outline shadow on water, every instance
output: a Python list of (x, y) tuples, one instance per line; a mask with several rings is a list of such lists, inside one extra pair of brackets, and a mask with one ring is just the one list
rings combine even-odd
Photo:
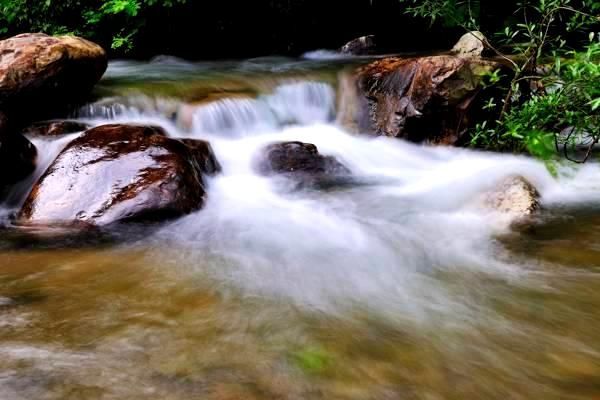
[(0, 251), (5, 250), (34, 251), (39, 250), (57, 250), (73, 248), (82, 248), (96, 249), (109, 248), (119, 244), (136, 243), (159, 229), (160, 224), (152, 222), (126, 223), (100, 228), (89, 226), (76, 226), (72, 225), (62, 226), (34, 226), (12, 225), (0, 227)]

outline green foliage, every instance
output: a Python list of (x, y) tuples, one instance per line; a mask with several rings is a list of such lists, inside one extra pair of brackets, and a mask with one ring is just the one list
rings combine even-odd
[(589, 156), (587, 150), (577, 158), (578, 148), (590, 148), (600, 140), (600, 114), (598, 110), (600, 102), (600, 42), (592, 42), (584, 52), (569, 52), (569, 59), (556, 58), (552, 72), (541, 80), (548, 86), (545, 92), (534, 95), (519, 107), (514, 108), (508, 113), (501, 126), (505, 131), (504, 135), (523, 143), (531, 154), (547, 159), (555, 155), (557, 149), (566, 157), (575, 161), (585, 161)]
[(594, 41), (582, 52), (571, 51), (566, 54), (567, 58), (556, 56), (551, 70), (536, 82), (546, 88), (532, 95), (523, 103), (507, 112), (502, 121), (498, 121), (493, 127), (489, 129), (487, 122), (477, 125), (472, 136), (472, 144), (478, 147), (497, 149), (509, 149), (517, 151), (527, 151), (533, 155), (546, 160), (556, 157), (557, 152), (574, 161), (583, 161), (589, 157), (586, 149), (577, 159), (577, 152), (581, 153), (581, 148), (589, 148), (600, 140), (600, 115), (599, 111), (600, 97), (600, 42)]
[[(484, 102), (483, 110), (498, 110), (497, 118), (478, 123), (471, 134), (471, 144), (476, 147), (499, 150), (525, 151), (544, 160), (548, 160), (560, 154), (574, 161), (580, 162), (589, 159), (593, 146), (600, 140), (600, 39), (594, 31), (600, 20), (600, 2), (596, 0), (531, 0), (518, 3), (514, 15), (519, 17), (501, 32), (483, 32), (511, 51), (507, 55), (486, 40), (485, 45), (499, 57), (512, 65), (514, 75), (509, 85), (504, 90), (507, 94), (501, 99), (491, 97)], [(406, 12), (412, 15), (430, 19), (433, 24), (442, 18), (449, 19), (456, 25), (468, 30), (481, 28), (479, 19), (482, 2), (453, 0), (399, 0), (408, 5)], [(584, 51), (573, 51), (569, 40), (574, 37), (590, 37)], [(487, 76), (485, 86), (498, 85), (502, 81), (497, 71)]]
[(144, 23), (146, 15), (151, 12), (157, 12), (170, 9), (190, 0), (18, 0), (0, 0), (0, 35), (25, 31), (38, 31), (53, 34), (65, 34), (69, 33), (86, 36), (102, 42), (104, 38), (111, 43), (113, 49), (125, 52), (131, 49), (133, 45), (140, 28)]
[(399, 0), (408, 4), (406, 12), (412, 16), (430, 19), (432, 24), (441, 21), (446, 27), (464, 26), (473, 29), (478, 25), (478, 21), (481, 5), (479, 0)]

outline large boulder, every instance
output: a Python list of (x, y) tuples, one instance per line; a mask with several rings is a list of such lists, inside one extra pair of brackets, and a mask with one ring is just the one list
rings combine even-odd
[(353, 81), (342, 86), (346, 92), (340, 95), (356, 100), (346, 102), (358, 108), (341, 111), (341, 120), (356, 126), (360, 132), (369, 132), (374, 134), (402, 138), (415, 142), (423, 142), (441, 144), (457, 144), (469, 126), (470, 109), (481, 89), (484, 76), (499, 66), (494, 62), (485, 60), (449, 55), (409, 58), (385, 58), (360, 68), (350, 76)]
[(206, 151), (201, 157), (198, 151), (194, 152), (181, 141), (167, 137), (162, 129), (157, 127), (129, 125), (104, 125), (87, 131), (68, 145), (34, 186), (18, 216), (19, 222), (27, 224), (43, 224), (77, 221), (103, 226), (122, 221), (137, 220), (154, 220), (172, 217), (191, 212), (201, 207), (205, 198), (205, 190), (200, 163), (209, 164), (217, 161), (206, 161), (198, 158), (215, 158), (211, 152)]
[(26, 33), (0, 41), (0, 109), (6, 112), (11, 118), (33, 120), (37, 118), (51, 117), (53, 113), (66, 111), (71, 106), (85, 99), (107, 68), (107, 57), (105, 52), (100, 46), (81, 38), (73, 36), (54, 37), (39, 33)]
[(261, 152), (255, 162), (254, 166), (256, 171), (260, 174), (266, 176), (280, 175), (299, 183), (303, 186), (312, 186), (333, 183), (336, 181), (347, 179), (351, 174), (348, 168), (341, 163), (334, 157), (321, 155), (314, 144), (306, 143), (295, 141), (289, 142), (280, 142), (267, 145)]

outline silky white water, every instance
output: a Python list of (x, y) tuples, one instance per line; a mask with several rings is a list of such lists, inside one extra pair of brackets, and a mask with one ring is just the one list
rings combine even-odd
[[(6, 269), (0, 272), (0, 398), (140, 398), (175, 399), (288, 398), (527, 399), (544, 392), (547, 399), (586, 398), (598, 392), (592, 382), (600, 377), (600, 343), (595, 339), (600, 328), (594, 318), (600, 287), (595, 208), (600, 200), (600, 167), (596, 164), (559, 166), (558, 178), (551, 175), (544, 164), (528, 157), (478, 152), (464, 149), (415, 145), (398, 139), (352, 134), (335, 123), (335, 89), (325, 82), (284, 79), (276, 88), (255, 98), (233, 98), (195, 105), (191, 119), (183, 117), (184, 100), (135, 94), (104, 99), (81, 110), (78, 118), (91, 124), (128, 123), (161, 125), (170, 136), (209, 140), (224, 171), (207, 180), (208, 195), (205, 208), (184, 217), (147, 228), (143, 237), (96, 248), (8, 250), (0, 253)], [(282, 140), (314, 143), (321, 154), (334, 156), (352, 172), (352, 182), (324, 189), (299, 189), (282, 177), (260, 177), (252, 167), (265, 145)], [(513, 217), (481, 206), (478, 198), (509, 176), (522, 176), (540, 191), (543, 211), (520, 230)], [(4, 211), (15, 212), (32, 185), (75, 134), (57, 139), (32, 139), (40, 154), (36, 174), (12, 192)], [(137, 70), (139, 64), (112, 65), (114, 76)], [(187, 73), (194, 65), (175, 65)]]
[[(589, 180), (600, 175), (600, 168), (591, 164), (561, 181), (553, 178), (542, 163), (523, 156), (500, 155), (454, 148), (422, 146), (391, 138), (379, 138), (350, 134), (334, 123), (335, 92), (328, 84), (313, 82), (283, 83), (270, 94), (254, 99), (219, 100), (196, 108), (191, 128), (181, 128), (176, 118), (166, 118), (161, 109), (177, 110), (181, 106), (172, 100), (135, 97), (107, 105), (90, 105), (82, 109), (83, 120), (92, 124), (115, 123), (152, 124), (162, 126), (171, 137), (188, 137), (209, 140), (223, 169), (222, 175), (209, 179), (208, 203), (203, 209), (162, 227), (152, 240), (173, 242), (179, 251), (164, 258), (166, 263), (192, 266), (198, 257), (219, 261), (208, 267), (204, 262), (200, 268), (225, 285), (231, 284), (254, 293), (288, 297), (308, 306), (327, 309), (335, 304), (371, 307), (407, 316), (407, 308), (417, 320), (427, 316), (427, 310), (452, 306), (454, 301), (429, 283), (430, 273), (461, 268), (492, 274), (504, 279), (522, 279), (528, 265), (512, 265), (495, 242), (495, 237), (509, 232), (514, 217), (478, 207), (476, 199), (510, 176), (522, 176), (541, 192), (542, 202), (548, 204), (600, 198), (600, 188), (586, 185), (583, 196), (577, 179)], [(356, 185), (325, 191), (297, 191), (281, 178), (262, 178), (253, 169), (253, 162), (267, 144), (279, 141), (299, 141), (316, 144), (321, 154), (334, 156), (351, 170)], [(64, 146), (78, 134), (56, 140), (35, 138), (34, 143), (40, 151), (39, 166), (32, 178), (15, 189), (12, 203), (19, 204), (27, 190)]]
[[(155, 256), (177, 271), (210, 275), (220, 285), (246, 290), (248, 294), (289, 298), (301, 305), (327, 312), (363, 307), (388, 314), (388, 318), (436, 321), (451, 308), (451, 319), (459, 313), (466, 318), (473, 310), (473, 298), (454, 299), (431, 278), (432, 274), (462, 269), (526, 284), (527, 263), (512, 261), (494, 239), (509, 232), (515, 218), (477, 206), (477, 198), (510, 176), (521, 176), (538, 188), (545, 204), (571, 198), (576, 179), (583, 174), (600, 175), (600, 170), (593, 166), (562, 182), (552, 177), (542, 163), (523, 156), (500, 155), (453, 148), (420, 146), (396, 139), (353, 135), (334, 123), (335, 92), (328, 84), (313, 82), (287, 82), (259, 98), (221, 100), (196, 107), (190, 128), (182, 128), (177, 117), (166, 118), (155, 105), (172, 104), (161, 100), (129, 99), (138, 107), (111, 106), (119, 112), (94, 111), (94, 106), (87, 107), (87, 121), (97, 125), (108, 122), (158, 124), (174, 137), (189, 137), (209, 140), (223, 169), (222, 175), (209, 179), (208, 203), (203, 209), (164, 226), (152, 239), (156, 243), (170, 243), (178, 250)], [(352, 171), (355, 185), (326, 191), (296, 191), (282, 179), (261, 177), (253, 169), (253, 162), (267, 144), (279, 141), (299, 141), (316, 144), (321, 154), (334, 156)], [(590, 197), (600, 197), (600, 191), (591, 191)]]

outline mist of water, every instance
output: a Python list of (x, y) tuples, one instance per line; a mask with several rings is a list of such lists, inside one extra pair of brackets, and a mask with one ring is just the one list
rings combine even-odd
[[(86, 121), (95, 124), (110, 122), (161, 124), (172, 137), (192, 137), (210, 140), (224, 172), (209, 180), (209, 199), (204, 209), (166, 225), (151, 239), (158, 243), (173, 242), (177, 254), (157, 254), (167, 264), (190, 271), (201, 270), (226, 286), (234, 286), (250, 292), (290, 298), (299, 303), (329, 311), (337, 305), (357, 304), (419, 319), (433, 311), (466, 306), (456, 302), (435, 283), (435, 274), (456, 269), (489, 274), (506, 279), (521, 278), (528, 268), (508, 261), (494, 237), (510, 231), (511, 217), (476, 207), (476, 198), (510, 176), (522, 176), (536, 186), (547, 204), (574, 201), (581, 186), (600, 175), (600, 169), (593, 164), (577, 171), (565, 169), (562, 180), (553, 179), (543, 164), (526, 157), (491, 154), (453, 148), (419, 146), (395, 139), (352, 135), (334, 123), (335, 92), (325, 83), (299, 82), (283, 84), (271, 93), (254, 99), (230, 99), (199, 106), (194, 110), (192, 127), (183, 129), (176, 114), (169, 113), (179, 105), (162, 99), (133, 98), (107, 106), (97, 104), (87, 107), (81, 115)], [(268, 143), (297, 140), (315, 144), (322, 154), (334, 156), (351, 170), (357, 185), (323, 191), (293, 191), (282, 178), (260, 176), (252, 169), (253, 161)], [(57, 140), (35, 139), (41, 157), (35, 175), (14, 191), (10, 202), (18, 204), (31, 186), (63, 147), (71, 140), (72, 136)], [(600, 197), (600, 187), (587, 187), (586, 198)]]

